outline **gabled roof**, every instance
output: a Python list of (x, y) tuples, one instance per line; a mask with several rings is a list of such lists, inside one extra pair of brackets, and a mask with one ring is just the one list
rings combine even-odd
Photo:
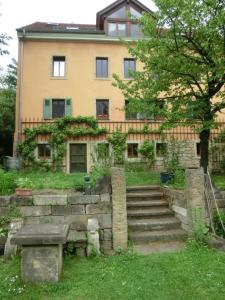
[(64, 23), (59, 23), (41, 22), (36, 22), (31, 24), (17, 29), (18, 33), (24, 30), (30, 32), (53, 32), (72, 33), (99, 33), (104, 33), (99, 31), (96, 27), (96, 25), (90, 24), (84, 24)]
[(117, 0), (108, 6), (97, 13), (96, 20), (96, 27), (100, 29), (104, 28), (103, 27), (105, 16), (109, 14), (110, 12), (115, 10), (115, 9), (120, 7), (124, 4), (133, 4), (134, 7), (139, 8), (142, 12), (146, 12), (152, 15), (154, 15), (154, 12), (137, 0)]

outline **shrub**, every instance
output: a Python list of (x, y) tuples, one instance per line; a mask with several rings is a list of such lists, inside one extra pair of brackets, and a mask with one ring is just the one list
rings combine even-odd
[(120, 129), (117, 129), (117, 130), (113, 132), (111, 136), (108, 137), (108, 141), (112, 146), (114, 157), (114, 163), (119, 165), (124, 163), (124, 152), (126, 149), (126, 142), (127, 134), (123, 133), (122, 132)]
[[(215, 213), (213, 219), (214, 224), (216, 233), (217, 235), (222, 237), (225, 238), (225, 233), (222, 226), (218, 213)], [(225, 227), (225, 213), (221, 211), (220, 212), (220, 216), (222, 221)]]
[(7, 172), (1, 169), (0, 170), (0, 195), (7, 195), (13, 193), (14, 193), (16, 186), (16, 180), (15, 182), (16, 176), (16, 172)]
[(147, 160), (149, 167), (153, 166), (155, 162), (155, 158), (154, 145), (152, 142), (145, 140), (143, 144), (140, 146), (139, 151), (141, 155), (142, 155), (145, 160)]

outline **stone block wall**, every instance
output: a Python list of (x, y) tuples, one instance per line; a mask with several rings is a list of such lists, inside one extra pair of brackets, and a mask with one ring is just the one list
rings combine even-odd
[(41, 224), (45, 223), (60, 224), (66, 223), (70, 225), (70, 229), (68, 237), (68, 242), (74, 242), (79, 251), (86, 246), (86, 241), (87, 223), (89, 218), (94, 218), (98, 219), (100, 230), (100, 245), (102, 253), (110, 253), (112, 250), (112, 206), (110, 194), (94, 195), (84, 195), (80, 193), (76, 193), (69, 195), (35, 195), (31, 197), (3, 196), (0, 197), (0, 217), (6, 215), (9, 210), (9, 205), (11, 204), (15, 205), (22, 215), (24, 219), (24, 224)]

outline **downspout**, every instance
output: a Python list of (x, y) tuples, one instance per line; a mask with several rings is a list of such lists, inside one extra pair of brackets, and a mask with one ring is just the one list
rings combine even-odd
[[(23, 71), (24, 53), (24, 38), (26, 33), (25, 29), (23, 29), (22, 42), (21, 40), (20, 51), (20, 80), (19, 95), (18, 112), (18, 122), (17, 143), (17, 145), (19, 141), (20, 143), (20, 139), (22, 132), (22, 119), (21, 121), (22, 115), (22, 107), (23, 83)], [(15, 156), (18, 156), (16, 149), (15, 150), (17, 155)]]

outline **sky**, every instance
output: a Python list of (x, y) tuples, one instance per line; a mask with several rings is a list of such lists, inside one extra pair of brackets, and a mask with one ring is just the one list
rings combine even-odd
[[(17, 58), (18, 52), (16, 28), (33, 23), (37, 21), (48, 22), (58, 22), (92, 24), (96, 24), (96, 13), (115, 1), (111, 0), (41, 0), (0, 0), (0, 33), (6, 33), (12, 37), (8, 49), (11, 54), (0, 58), (0, 66), (4, 68), (11, 62), (11, 58)], [(154, 11), (155, 7), (153, 1), (149, 0), (139, 0), (147, 7)]]

